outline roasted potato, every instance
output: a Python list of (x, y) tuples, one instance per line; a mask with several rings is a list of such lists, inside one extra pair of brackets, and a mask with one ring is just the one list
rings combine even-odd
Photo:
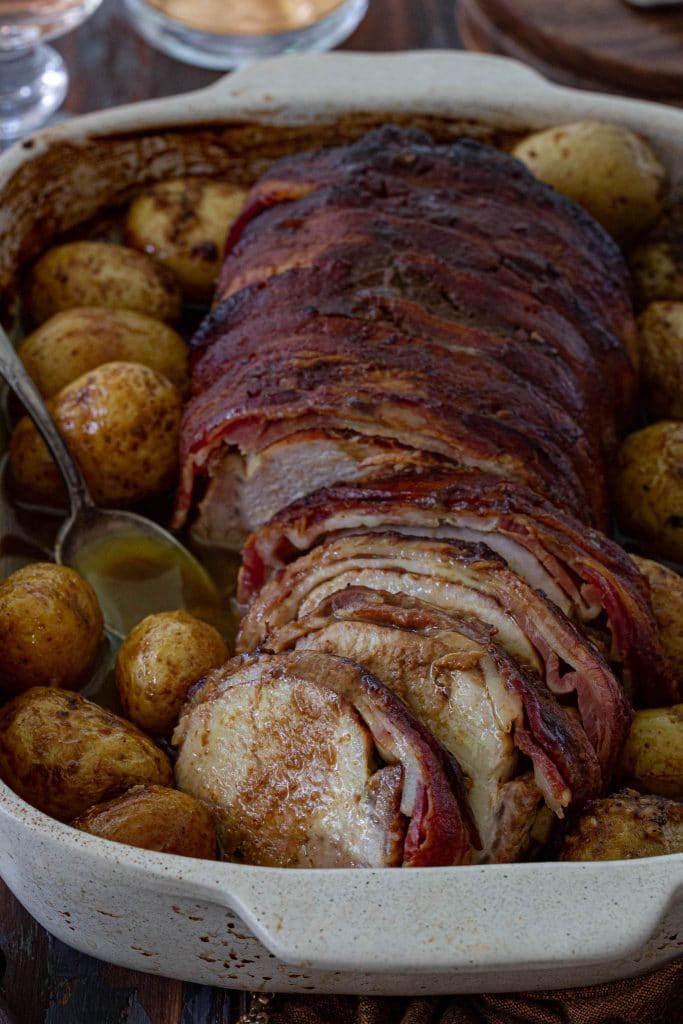
[(629, 859), (683, 852), (683, 804), (658, 796), (644, 796), (632, 790), (625, 790), (611, 796), (592, 802), (564, 838), (558, 859), (564, 861), (579, 861)]
[(525, 164), (537, 178), (551, 185), (583, 206), (616, 238), (621, 240), (634, 236), (657, 218), (661, 211), (666, 182), (665, 170), (649, 145), (631, 130), (616, 124), (590, 120), (584, 120), (534, 133), (521, 140), (513, 149), (513, 154)]
[(676, 204), (667, 208), (662, 215), (645, 236), (640, 238), (630, 254), (630, 264), (637, 295), (642, 304), (658, 300), (683, 301), (683, 204)]
[(195, 178), (185, 178), (161, 182), (137, 198), (130, 207), (126, 219), (126, 240), (129, 245), (150, 254), (174, 271), (187, 298), (203, 302), (210, 302), (222, 261), (228, 228), (242, 208), (247, 193), (242, 188), (224, 182)]
[(131, 309), (168, 322), (177, 321), (181, 310), (181, 292), (179, 284), (173, 273), (150, 256), (128, 247), (97, 241), (74, 241), (52, 248), (37, 260), (28, 277), (25, 295), (25, 310), (33, 323), (40, 324), (59, 311), (74, 307), (92, 306)]
[(81, 375), (107, 362), (126, 361), (141, 363), (164, 375), (184, 394), (188, 387), (188, 346), (171, 327), (159, 320), (138, 312), (123, 309), (111, 310), (100, 307), (76, 307), (55, 314), (25, 339), (17, 349), (27, 371), (44, 397), (49, 398)]
[(683, 578), (676, 572), (655, 561), (636, 556), (632, 556), (642, 573), (647, 577), (650, 587), (652, 608), (658, 627), (665, 657), (678, 683), (680, 693), (683, 695)]
[(96, 595), (90, 584), (71, 568), (50, 563), (33, 563), (14, 572), (0, 584), (0, 694), (5, 697), (15, 695), (36, 685), (75, 688), (86, 682), (88, 671), (93, 667), (103, 632), (103, 618)]
[(16, 697), (0, 710), (0, 776), (17, 794), (35, 807), (63, 821), (71, 821), (95, 804), (119, 794), (137, 784), (172, 785), (173, 773), (168, 756), (132, 724), (73, 692), (45, 687), (35, 687)]
[[(65, 440), (80, 466), (96, 501), (101, 505), (125, 507), (162, 492), (172, 486), (177, 472), (177, 448), (182, 402), (179, 392), (164, 376), (141, 364), (125, 362), (110, 362), (102, 365), (78, 378), (49, 400), (48, 405)], [(10, 441), (9, 458), (13, 478), (23, 500), (57, 507), (64, 503), (64, 490), (57, 468), (31, 420), (25, 416), (18, 424)]]
[(118, 652), (115, 671), (115, 680), (123, 708), (127, 716), (141, 728), (154, 736), (170, 737), (190, 687), (211, 670), (227, 660), (229, 653), (226, 643), (215, 628), (185, 612), (178, 611), (154, 614), (147, 617), (133, 629)]
[(641, 393), (646, 410), (653, 419), (683, 419), (683, 302), (663, 302), (652, 302), (638, 319), (641, 372)]
[(216, 832), (211, 816), (204, 806), (194, 798), (177, 790), (157, 785), (139, 785), (133, 787), (121, 796), (92, 807), (71, 822), (73, 827), (109, 840), (145, 849), (204, 859), (215, 859), (217, 846)]
[(625, 533), (641, 541), (647, 551), (678, 561), (683, 561), (683, 422), (662, 421), (628, 436), (618, 452), (614, 475), (614, 495), (615, 509), (620, 526)]
[(625, 784), (643, 793), (664, 795), (662, 796), (683, 798), (683, 703), (672, 707), (645, 709), (636, 712), (627, 741), (620, 760), (619, 775)]

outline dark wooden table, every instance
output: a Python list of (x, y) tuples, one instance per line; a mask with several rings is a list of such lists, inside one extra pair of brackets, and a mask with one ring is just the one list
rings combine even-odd
[[(5, 998), (17, 1016), (17, 1024), (234, 1024), (245, 1008), (240, 994), (162, 979), (114, 967), (78, 953), (51, 937), (27, 914), (0, 881), (0, 947), (6, 961), (4, 984)], [(56, 43), (71, 68), (71, 89), (64, 109), (74, 114), (129, 102), (181, 92), (208, 84), (219, 75), (182, 64), (154, 51), (129, 27), (121, 0), (105, 0), (101, 8), (83, 27)], [(371, 0), (367, 18), (343, 47), (347, 49), (378, 51), (438, 47), (458, 47), (453, 0)], [(0, 1005), (0, 1024), (4, 1023)]]

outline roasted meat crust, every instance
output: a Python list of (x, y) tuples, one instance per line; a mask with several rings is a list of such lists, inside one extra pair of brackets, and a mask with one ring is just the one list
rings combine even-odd
[(342, 532), (391, 529), (424, 536), (483, 540), (506, 559), (510, 567), (536, 588), (544, 591), (577, 625), (605, 633), (605, 655), (614, 666), (635, 704), (655, 706), (677, 702), (678, 687), (663, 655), (658, 628), (650, 606), (648, 582), (619, 545), (557, 509), (531, 491), (475, 470), (426, 469), (424, 473), (406, 472), (357, 484), (342, 484), (316, 492), (286, 508), (247, 540), (243, 550), (238, 596), (246, 605), (275, 571), (326, 539)]
[(315, 323), (306, 325), (303, 333), (277, 337), (257, 345), (257, 351), (238, 345), (228, 370), (188, 406), (183, 421), (181, 460), (185, 466), (193, 464), (193, 452), (186, 447), (189, 438), (204, 437), (203, 457), (217, 446), (229, 443), (248, 455), (284, 437), (308, 428), (344, 429), (396, 440), (403, 444), (509, 477), (564, 505), (580, 517), (592, 515), (603, 521), (606, 508), (601, 475), (594, 472), (598, 453), (590, 454), (584, 435), (563, 411), (500, 365), (463, 351), (454, 352), (358, 321), (338, 320), (326, 323), (326, 333), (317, 333)]

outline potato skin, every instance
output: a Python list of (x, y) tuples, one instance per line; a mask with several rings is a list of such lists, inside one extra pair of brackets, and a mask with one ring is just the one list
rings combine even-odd
[(180, 178), (159, 183), (133, 201), (127, 215), (125, 225), (127, 244), (149, 254), (174, 271), (187, 297), (202, 302), (210, 302), (222, 262), (228, 228), (241, 210), (246, 196), (246, 190), (226, 182), (196, 178)]
[(34, 563), (14, 572), (0, 584), (0, 694), (5, 697), (12, 696), (37, 685), (72, 688), (82, 685), (95, 661), (103, 630), (103, 618), (96, 595), (90, 584), (71, 568), (49, 563)]
[(625, 790), (611, 796), (592, 802), (564, 838), (558, 859), (564, 861), (576, 861), (630, 859), (683, 852), (683, 804), (658, 796), (644, 796), (632, 790)]
[(623, 443), (617, 455), (614, 477), (615, 510), (622, 530), (641, 541), (647, 551), (678, 561), (683, 561), (683, 422), (662, 421), (629, 435)]
[(18, 353), (27, 371), (44, 397), (49, 398), (83, 374), (107, 362), (126, 361), (141, 363), (164, 375), (184, 394), (188, 391), (188, 347), (178, 333), (160, 320), (132, 310), (110, 310), (100, 307), (76, 307), (57, 313), (39, 327), (20, 344)]
[(191, 686), (212, 669), (224, 663), (230, 657), (227, 644), (215, 628), (185, 611), (155, 613), (142, 620), (130, 633), (117, 654), (115, 673), (116, 684), (125, 714), (142, 729), (154, 736), (170, 737)]
[(626, 785), (643, 793), (661, 795), (674, 798), (683, 798), (683, 703), (671, 707), (640, 710), (635, 713), (630, 732), (620, 759), (619, 776)]
[[(177, 450), (182, 401), (179, 392), (164, 376), (141, 364), (111, 361), (76, 379), (48, 401), (48, 406), (64, 438), (82, 470), (96, 502), (105, 506), (126, 507), (171, 488), (177, 473)], [(65, 502), (61, 477), (42, 439), (30, 419), (25, 416), (17, 426), (10, 441), (9, 456), (13, 478), (23, 499), (38, 504), (58, 506)]]
[(35, 807), (62, 821), (70, 821), (95, 804), (120, 793), (137, 784), (172, 785), (173, 773), (168, 756), (132, 724), (73, 692), (44, 687), (34, 687), (13, 699), (0, 710), (0, 777), (21, 797)]
[(33, 323), (40, 324), (59, 311), (73, 307), (96, 306), (131, 309), (171, 323), (178, 319), (181, 309), (181, 293), (179, 284), (171, 271), (144, 253), (124, 246), (98, 241), (75, 241), (54, 247), (42, 255), (34, 265), (28, 277), (25, 293), (25, 309)]
[(216, 859), (217, 841), (215, 829), (211, 816), (204, 806), (194, 798), (177, 790), (157, 785), (139, 785), (131, 788), (123, 795), (90, 808), (71, 822), (72, 826), (93, 835), (144, 849), (203, 859)]
[(638, 240), (629, 257), (630, 266), (637, 296), (642, 304), (658, 300), (683, 301), (683, 204), (674, 204), (666, 209), (658, 220), (646, 234)]
[(678, 683), (679, 692), (683, 698), (683, 577), (678, 573), (656, 561), (632, 555), (633, 560), (649, 582), (652, 609), (658, 626), (664, 655)]
[(513, 149), (513, 154), (529, 168), (535, 176), (581, 204), (618, 240), (632, 237), (655, 220), (661, 211), (666, 181), (664, 168), (648, 144), (630, 130), (616, 124), (592, 120), (584, 120), (534, 133), (521, 140)]
[(683, 419), (683, 302), (661, 302), (650, 303), (638, 320), (641, 373), (641, 393), (646, 410), (653, 419)]

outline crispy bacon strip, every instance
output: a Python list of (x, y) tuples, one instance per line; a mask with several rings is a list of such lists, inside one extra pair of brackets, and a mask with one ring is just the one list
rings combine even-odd
[(342, 484), (313, 493), (281, 512), (248, 539), (244, 546), (239, 581), (239, 599), (246, 605), (278, 569), (338, 533), (388, 529), (421, 536), (484, 542), (506, 560), (510, 568), (543, 592), (577, 624), (592, 630), (595, 638), (604, 632), (604, 654), (616, 667), (629, 695), (640, 705), (675, 703), (679, 692), (662, 653), (658, 630), (650, 607), (648, 583), (619, 545), (561, 512), (530, 490), (509, 484), (492, 475), (467, 469), (434, 471), (428, 469), (422, 473), (409, 472), (349, 485)]

